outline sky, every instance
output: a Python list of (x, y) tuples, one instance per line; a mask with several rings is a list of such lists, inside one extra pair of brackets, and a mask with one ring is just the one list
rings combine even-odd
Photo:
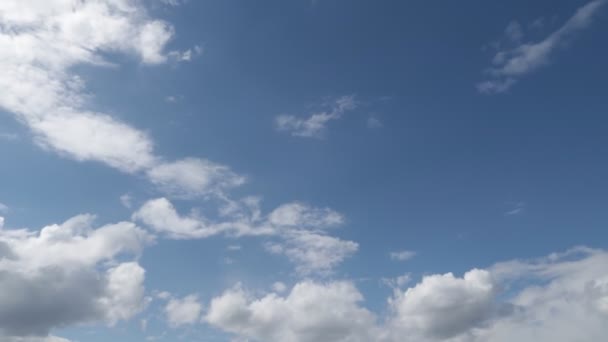
[(608, 0), (467, 1), (331, 0), (2, 0), (0, 12), (0, 340), (8, 342), (188, 341), (197, 342), (505, 342), (509, 341), (596, 342), (608, 336), (608, 153), (608, 88), (605, 83), (608, 78)]

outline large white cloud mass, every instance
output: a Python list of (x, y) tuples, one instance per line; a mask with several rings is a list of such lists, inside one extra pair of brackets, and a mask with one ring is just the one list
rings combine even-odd
[(277, 342), (340, 341), (433, 342), (438, 341), (461, 342), (503, 342), (512, 341), (593, 342), (603, 340), (608, 334), (608, 252), (583, 248), (576, 248), (568, 252), (533, 261), (516, 261), (497, 264), (485, 270), (474, 269), (459, 277), (450, 273), (426, 276), (417, 284), (407, 289), (397, 289), (388, 300), (387, 315), (375, 315), (363, 306), (363, 297), (352, 282), (342, 281), (323, 283), (307, 281), (296, 284), (288, 295), (282, 296), (276, 292), (257, 298), (253, 297), (240, 287), (230, 289), (212, 300), (205, 318), (207, 322), (223, 330), (254, 341)]
[(124, 222), (93, 228), (93, 215), (79, 215), (61, 224), (48, 225), (39, 231), (0, 229), (0, 340), (12, 339), (16, 341), (24, 339), (46, 338), (52, 329), (79, 323), (102, 321), (112, 324), (130, 318), (145, 307), (144, 286), (145, 271), (134, 259), (152, 239), (149, 234), (132, 223)]
[(146, 133), (106, 113), (93, 110), (92, 96), (86, 92), (85, 81), (73, 70), (77, 65), (114, 66), (106, 56), (120, 54), (134, 57), (146, 65), (156, 65), (172, 60), (181, 61), (190, 59), (193, 52), (166, 51), (167, 45), (174, 35), (174, 29), (169, 23), (149, 17), (143, 0), (2, 0), (0, 7), (0, 107), (13, 115), (30, 129), (36, 143), (43, 148), (78, 161), (97, 161), (127, 173), (143, 172), (154, 184), (171, 195), (193, 197), (220, 191), (224, 187), (240, 185), (245, 180), (225, 166), (201, 159), (191, 158), (173, 162), (165, 160), (154, 153), (154, 142)]

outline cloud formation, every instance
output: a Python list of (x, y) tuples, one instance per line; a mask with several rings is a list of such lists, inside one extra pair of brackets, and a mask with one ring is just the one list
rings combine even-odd
[(183, 298), (171, 298), (164, 309), (167, 320), (170, 326), (175, 328), (179, 326), (197, 323), (199, 322), (202, 310), (202, 305), (199, 301), (198, 296), (194, 295), (189, 295)]
[(159, 198), (146, 202), (133, 215), (133, 219), (141, 222), (155, 231), (171, 239), (200, 239), (222, 234), (230, 237), (253, 236), (266, 236), (275, 240), (266, 243), (266, 249), (273, 254), (283, 255), (297, 265), (296, 269), (301, 275), (320, 274), (330, 274), (331, 270), (358, 250), (358, 243), (347, 241), (328, 235), (327, 230), (342, 224), (344, 220), (342, 215), (328, 208), (316, 208), (300, 202), (288, 203), (278, 207), (266, 215), (262, 215), (258, 200), (250, 197), (239, 201), (227, 200), (227, 205), (220, 209), (219, 218), (210, 219), (199, 214), (180, 215), (172, 203), (166, 198)]
[(0, 339), (19, 341), (23, 339), (49, 341), (48, 336), (53, 329), (73, 324), (102, 321), (111, 324), (131, 318), (145, 307), (144, 286), (145, 271), (134, 259), (153, 238), (133, 223), (123, 222), (93, 228), (93, 215), (79, 215), (63, 223), (46, 226), (37, 232), (28, 230), (0, 229)]
[(486, 94), (507, 92), (522, 77), (550, 63), (552, 57), (558, 49), (571, 40), (581, 31), (589, 26), (598, 12), (607, 2), (606, 0), (593, 0), (578, 9), (574, 15), (561, 27), (539, 42), (521, 42), (524, 36), (521, 26), (516, 22), (511, 22), (505, 31), (508, 48), (499, 48), (492, 60), (492, 66), (486, 70), (489, 79), (477, 84), (478, 91)]
[(401, 261), (406, 261), (411, 259), (416, 256), (416, 252), (412, 251), (404, 250), (403, 251), (399, 251), (391, 252), (389, 255), (392, 260)]
[(213, 299), (205, 318), (208, 323), (245, 339), (268, 342), (290, 342), (326, 341), (339, 342), (375, 341), (392, 342), (500, 342), (515, 341), (530, 342), (543, 341), (566, 342), (572, 341), (591, 342), (601, 340), (608, 332), (605, 322), (608, 317), (608, 252), (586, 248), (576, 248), (566, 252), (531, 261), (513, 261), (497, 264), (487, 269), (474, 269), (459, 277), (451, 273), (424, 276), (419, 283), (405, 290), (394, 288), (394, 294), (388, 298), (388, 309), (385, 317), (380, 317), (362, 306), (363, 296), (350, 281), (335, 281), (327, 283), (304, 281), (295, 285), (288, 294), (272, 293), (256, 298), (238, 286)]
[(334, 100), (330, 103), (326, 105), (327, 109), (323, 111), (313, 113), (307, 118), (302, 118), (292, 115), (280, 115), (275, 118), (275, 123), (277, 130), (288, 133), (293, 136), (309, 138), (320, 138), (326, 129), (327, 124), (331, 121), (338, 120), (347, 112), (357, 108), (357, 104), (354, 95), (343, 96)]
[[(184, 51), (166, 51), (166, 46), (174, 35), (174, 28), (165, 21), (154, 19), (149, 16), (141, 1), (131, 0), (51, 0), (43, 2), (32, 0), (9, 0), (0, 2), (0, 59), (4, 68), (0, 78), (0, 108), (11, 113), (32, 132), (36, 143), (41, 147), (77, 161), (97, 161), (127, 173), (145, 172), (152, 182), (172, 193), (191, 196), (211, 192), (204, 186), (208, 185), (216, 189), (224, 184), (233, 184), (235, 175), (225, 167), (205, 160), (189, 159), (169, 163), (154, 153), (154, 142), (146, 133), (106, 113), (92, 110), (92, 97), (86, 91), (84, 80), (73, 72), (73, 67), (82, 64), (106, 67), (114, 65), (105, 56), (118, 53), (133, 56), (146, 65), (158, 65), (171, 60), (185, 61), (202, 52), (200, 46)], [(229, 178), (219, 181), (219, 172)], [(190, 172), (202, 172), (195, 179)]]

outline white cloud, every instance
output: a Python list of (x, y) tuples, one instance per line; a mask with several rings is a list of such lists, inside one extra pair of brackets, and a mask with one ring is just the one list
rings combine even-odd
[(121, 204), (126, 208), (131, 208), (133, 199), (131, 195), (129, 194), (124, 194), (119, 197)]
[(518, 43), (514, 48), (500, 49), (495, 55), (492, 62), (493, 66), (488, 69), (489, 80), (483, 81), (476, 86), (481, 93), (500, 93), (509, 90), (517, 81), (521, 77), (547, 65), (555, 51), (561, 47), (575, 36), (575, 34), (589, 26), (597, 12), (606, 4), (606, 0), (593, 0), (578, 9), (574, 15), (561, 27), (539, 42), (532, 42), (520, 43), (524, 36), (521, 26), (514, 22), (510, 23), (506, 30), (507, 39), (513, 43)]
[(190, 295), (181, 299), (177, 298), (171, 298), (165, 307), (165, 314), (168, 322), (171, 327), (178, 327), (184, 325), (198, 323), (200, 319), (202, 310), (202, 305), (199, 301), (198, 296), (194, 295)]
[(495, 297), (498, 291), (489, 272), (484, 270), (473, 270), (466, 273), (463, 278), (458, 278), (451, 274), (425, 276), (420, 283), (404, 292), (397, 291), (395, 296), (389, 302), (395, 316), (390, 324), (398, 335), (402, 332), (422, 338), (430, 338), (445, 339), (459, 335), (492, 319), (498, 310), (495, 303)]
[(138, 211), (133, 214), (133, 219), (141, 221), (158, 232), (165, 234), (170, 238), (177, 239), (196, 239), (205, 238), (223, 233), (231, 236), (260, 235), (264, 235), (273, 234), (273, 230), (269, 227), (261, 225), (257, 226), (254, 218), (235, 215), (229, 220), (222, 222), (214, 222), (198, 215), (181, 216), (170, 201), (165, 198), (159, 198), (145, 203)]
[(380, 282), (382, 284), (394, 289), (399, 289), (406, 285), (407, 284), (412, 280), (411, 274), (407, 273), (409, 274), (404, 274), (396, 277), (394, 278), (382, 278)]
[(506, 212), (505, 213), (506, 216), (513, 216), (520, 215), (524, 213), (526, 208), (526, 204), (523, 202), (517, 202), (513, 204), (513, 207)]
[(287, 286), (282, 282), (274, 282), (272, 286), (272, 290), (277, 293), (282, 293), (286, 291), (287, 290)]
[(169, 6), (178, 6), (182, 4), (188, 0), (158, 0), (162, 3)]
[(279, 290), (256, 299), (238, 285), (213, 299), (205, 319), (210, 324), (244, 339), (273, 342), (339, 341), (343, 342), (370, 341), (397, 342), (405, 341), (428, 342), (535, 342), (539, 341), (568, 342), (572, 341), (589, 342), (601, 341), (608, 333), (608, 328), (605, 323), (608, 318), (608, 252), (586, 248), (578, 248), (532, 261), (513, 261), (497, 264), (485, 270), (474, 269), (459, 277), (449, 273), (424, 276), (419, 283), (405, 290), (396, 287), (388, 302), (387, 317), (380, 319), (361, 305), (363, 297), (351, 282), (335, 281), (326, 284), (306, 281), (296, 284), (288, 295), (282, 296)]
[(5, 337), (4, 342), (71, 342), (70, 340), (63, 338), (55, 336), (38, 337), (32, 336), (28, 336), (30, 337)]
[(326, 129), (328, 122), (340, 119), (346, 112), (356, 109), (358, 105), (353, 95), (338, 98), (326, 106), (330, 107), (324, 111), (311, 114), (308, 118), (302, 118), (292, 115), (279, 115), (275, 120), (276, 128), (280, 131), (286, 132), (294, 136), (312, 138), (319, 138)]
[(327, 235), (324, 229), (343, 223), (342, 215), (328, 208), (320, 209), (297, 203), (290, 203), (280, 206), (265, 217), (261, 216), (258, 201), (248, 197), (242, 201), (229, 201), (228, 207), (220, 211), (220, 219), (212, 220), (193, 213), (189, 215), (180, 215), (170, 201), (164, 197), (147, 202), (133, 214), (133, 219), (141, 222), (172, 239), (200, 239), (222, 234), (230, 236), (269, 236), (276, 237), (277, 241), (266, 244), (267, 250), (274, 254), (286, 256), (289, 260), (297, 265), (297, 271), (303, 275), (318, 274), (325, 275), (331, 273), (331, 270), (353, 254), (358, 250), (358, 243), (347, 241)]
[(341, 225), (344, 221), (344, 217), (340, 214), (328, 208), (318, 209), (302, 203), (295, 202), (282, 205), (272, 211), (269, 215), (269, 222), (274, 225), (280, 227), (307, 228), (323, 228)]
[(146, 244), (151, 242), (150, 236), (132, 223), (122, 222), (93, 229), (91, 215), (79, 215), (61, 224), (46, 226), (38, 232), (26, 230), (0, 230), (0, 340), (28, 341), (29, 336), (40, 336), (40, 341), (51, 341), (58, 338), (46, 337), (52, 329), (73, 324), (102, 321), (112, 324), (130, 318), (143, 309), (146, 304), (143, 285), (145, 272), (135, 261), (124, 261), (126, 257), (138, 255)]
[(206, 317), (207, 322), (228, 332), (258, 341), (307, 342), (327, 341), (362, 342), (373, 341), (374, 316), (367, 310), (358, 305), (364, 298), (350, 282), (337, 282), (324, 285), (310, 282), (304, 282), (296, 285), (285, 298), (274, 293), (259, 299), (252, 299), (245, 291), (238, 287), (227, 291), (220, 296), (213, 299)]
[(223, 189), (235, 187), (241, 185), (245, 182), (245, 178), (234, 173), (228, 167), (211, 162), (207, 160), (192, 158), (188, 158), (179, 161), (168, 163), (162, 163), (155, 166), (148, 171), (148, 178), (155, 184), (168, 193), (175, 196), (187, 198), (204, 195), (211, 193), (221, 193)]
[(184, 51), (171, 51), (169, 54), (170, 57), (179, 62), (188, 62), (199, 56), (203, 54), (203, 48), (197, 45), (192, 48), (188, 49)]
[(398, 251), (392, 252), (389, 254), (391, 259), (393, 260), (402, 261), (406, 261), (411, 259), (416, 256), (416, 252), (404, 250), (405, 251)]
[[(72, 71), (74, 66), (85, 64), (108, 67), (113, 63), (105, 58), (109, 54), (120, 53), (137, 56), (145, 65), (163, 64), (169, 60), (186, 61), (203, 52), (198, 46), (188, 50), (165, 52), (165, 47), (175, 33), (170, 23), (150, 18), (141, 1), (113, 0), (51, 0), (43, 2), (35, 0), (7, 0), (0, 3), (0, 57), (4, 69), (0, 77), (0, 108), (11, 113), (31, 130), (36, 143), (43, 148), (78, 161), (97, 161), (127, 173), (146, 172), (151, 181), (174, 193), (193, 195), (209, 192), (204, 187), (211, 172), (222, 172), (213, 176), (210, 185), (233, 184), (238, 177), (225, 167), (202, 160), (188, 159), (167, 163), (154, 153), (154, 144), (148, 134), (107, 114), (91, 110), (92, 97), (86, 91), (84, 81)], [(200, 172), (204, 174), (198, 178), (190, 172)], [(220, 181), (221, 174), (229, 178)]]
[(6, 205), (0, 202), (0, 212), (7, 212), (9, 209), (10, 208)]
[(305, 276), (313, 274), (326, 275), (330, 274), (333, 269), (347, 258), (357, 252), (359, 246), (356, 242), (343, 240), (335, 237), (308, 231), (292, 231), (283, 235), (283, 241), (274, 243), (268, 243), (266, 246), (267, 250), (274, 254), (284, 255), (291, 261), (296, 264), (296, 271), (300, 274)]
[(505, 36), (510, 40), (515, 43), (519, 43), (523, 37), (524, 35), (523, 30), (520, 24), (516, 21), (511, 21), (508, 25), (505, 30)]
[(85, 2), (52, 0), (44, 3), (32, 0), (21, 1), (9, 0), (0, 3), (0, 17), (3, 24), (0, 30), (0, 54), (4, 67), (0, 82), (3, 91), (0, 97), (0, 106), (12, 113), (31, 129), (40, 145), (77, 160), (95, 160), (128, 172), (133, 172), (153, 164), (152, 143), (145, 134), (103, 113), (97, 113), (87, 109), (88, 97), (84, 91), (83, 81), (69, 71), (72, 66), (79, 64), (107, 65), (100, 52), (120, 52), (138, 55), (145, 64), (162, 63), (165, 59), (162, 50), (172, 34), (172, 29), (168, 24), (148, 18), (143, 8), (135, 2), (98, 0)]
[(0, 228), (1, 230), (4, 226), (5, 218), (1, 216), (0, 217)]
[(370, 128), (380, 128), (384, 126), (383, 122), (378, 118), (372, 116), (368, 118), (367, 123), (367, 127)]

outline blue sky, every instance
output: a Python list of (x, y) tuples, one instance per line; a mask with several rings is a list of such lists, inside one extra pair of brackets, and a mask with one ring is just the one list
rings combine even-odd
[(337, 0), (296, 1), (54, 0), (46, 2), (9, 0), (0, 3), (0, 200), (0, 339), (12, 342), (163, 341), (341, 341), (450, 341), (596, 341), (608, 333), (603, 323), (608, 316), (607, 170), (607, 66), (608, 3), (604, 1), (466, 1), (462, 2)]

